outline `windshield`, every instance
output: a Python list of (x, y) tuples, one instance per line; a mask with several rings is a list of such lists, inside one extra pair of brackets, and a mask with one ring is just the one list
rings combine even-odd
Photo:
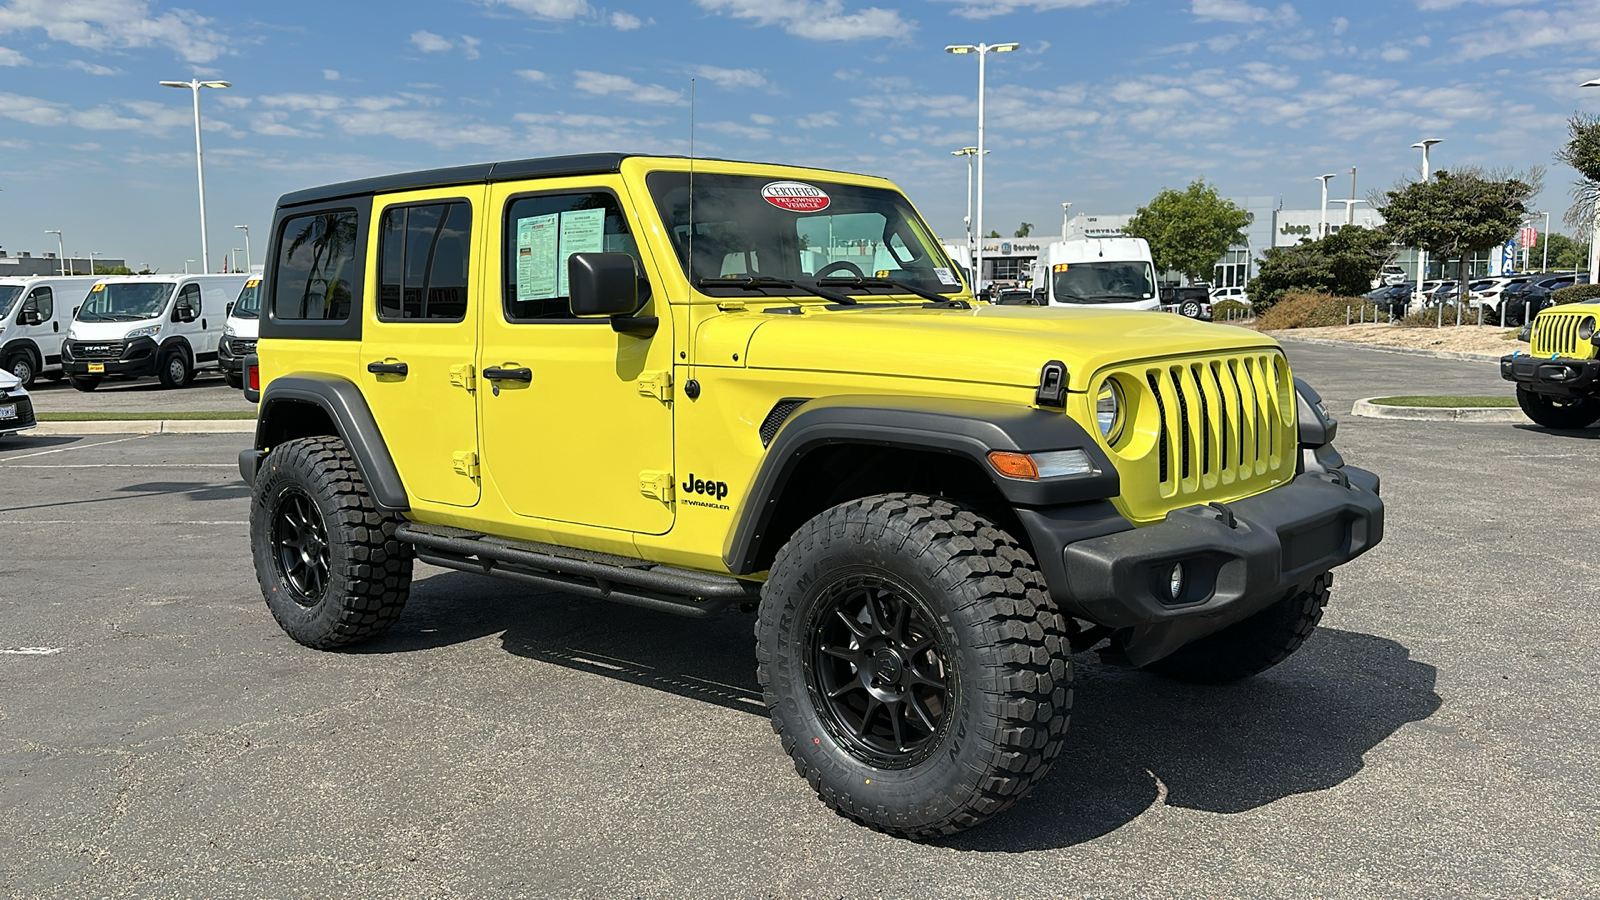
[(1056, 264), (1052, 277), (1052, 291), (1054, 303), (1085, 304), (1126, 302), (1150, 299), (1154, 294), (1154, 273), (1150, 264), (1142, 261), (1118, 261)]
[(6, 321), (10, 314), (17, 300), (23, 294), (23, 285), (0, 285), (0, 322)]
[(176, 284), (169, 282), (135, 282), (131, 283), (103, 282), (93, 286), (78, 313), (77, 320), (86, 322), (103, 321), (134, 321), (156, 317), (161, 313)]
[(230, 315), (243, 319), (258, 319), (260, 306), (260, 279), (251, 279), (245, 285), (238, 296)]
[[(825, 182), (780, 181), (770, 177), (695, 174), (691, 220), (688, 173), (656, 172), (646, 178), (679, 259), (693, 285), (704, 279), (745, 276), (787, 279), (813, 287), (818, 279), (862, 277), (891, 279), (946, 295), (962, 291), (960, 278), (936, 241), (904, 197), (895, 191)], [(784, 294), (801, 293), (793, 288), (765, 285), (762, 289)], [(833, 288), (848, 293), (868, 293), (859, 286)], [(708, 287), (720, 293), (738, 288)]]

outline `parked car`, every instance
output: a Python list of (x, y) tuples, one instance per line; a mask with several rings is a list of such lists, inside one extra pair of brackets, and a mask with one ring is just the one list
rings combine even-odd
[(1380, 282), (1379, 287), (1403, 284), (1407, 281), (1407, 277), (1403, 269), (1399, 265), (1390, 264), (1382, 267), (1378, 280)]
[(1365, 298), (1377, 306), (1379, 312), (1397, 318), (1405, 316), (1412, 299), (1413, 289), (1410, 284), (1402, 283), (1394, 285), (1385, 285), (1364, 295)]
[(1226, 301), (1236, 302), (1249, 306), (1250, 302), (1245, 287), (1241, 286), (1214, 288), (1210, 293), (1210, 300), (1213, 305)]
[(31, 399), (21, 380), (9, 372), (0, 370), (0, 437), (7, 436), (34, 427), (36, 421)]
[(1551, 304), (1550, 294), (1557, 289), (1577, 283), (1587, 283), (1587, 273), (1568, 273), (1558, 274), (1544, 273), (1510, 285), (1503, 289), (1499, 297), (1500, 302), (1491, 320), (1486, 307), (1486, 320), (1507, 327), (1516, 327), (1527, 323), (1543, 309)]
[(95, 283), (79, 306), (62, 346), (62, 365), (74, 389), (91, 392), (106, 378), (158, 377), (164, 387), (184, 387), (199, 372), (220, 370), (218, 347), (231, 305), (248, 278), (244, 274), (107, 276)]
[(1207, 321), (1212, 320), (1212, 300), (1206, 287), (1201, 284), (1177, 287), (1162, 287), (1159, 293), (1162, 310), (1193, 319)]
[(43, 376), (54, 381), (62, 378), (61, 346), (77, 308), (98, 278), (92, 276), (0, 277), (0, 365), (21, 380), (24, 387), (31, 387), (36, 377)]

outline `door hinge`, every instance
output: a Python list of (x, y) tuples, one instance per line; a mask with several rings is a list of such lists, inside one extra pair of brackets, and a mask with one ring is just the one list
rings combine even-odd
[(640, 472), (640, 490), (642, 495), (656, 499), (664, 503), (672, 503), (674, 498), (674, 481), (672, 473), (648, 470)]
[(476, 479), (479, 475), (478, 455), (473, 451), (462, 451), (454, 453), (453, 459), (454, 470), (457, 474)]
[(475, 390), (475, 367), (471, 364), (451, 365), (450, 372), (450, 380), (452, 385), (460, 387), (470, 392)]
[(673, 399), (672, 380), (672, 375), (670, 371), (663, 371), (655, 374), (638, 382), (638, 389), (641, 396), (653, 396), (663, 402), (669, 402)]

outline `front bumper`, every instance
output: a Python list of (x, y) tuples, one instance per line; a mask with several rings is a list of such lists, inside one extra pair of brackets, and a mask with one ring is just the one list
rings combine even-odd
[(1503, 378), (1535, 392), (1563, 397), (1586, 397), (1600, 393), (1600, 360), (1588, 360), (1562, 357), (1552, 358), (1535, 357), (1524, 354), (1513, 354), (1500, 358), (1500, 371)]
[(225, 372), (241, 376), (244, 371), (244, 363), (246, 356), (255, 352), (256, 341), (251, 339), (236, 338), (222, 340), (218, 347), (218, 358), (221, 369)]
[(62, 367), (66, 374), (81, 377), (101, 377), (116, 376), (137, 377), (157, 375), (157, 344), (152, 338), (142, 337), (118, 345), (120, 351), (113, 357), (102, 354), (85, 353), (85, 345), (93, 346), (97, 343), (104, 346), (107, 342), (82, 342), (64, 341), (62, 347)]
[[(1081, 521), (1050, 520), (1038, 514), (1022, 516), (1042, 561), (1053, 598), (1070, 614), (1113, 629), (1130, 629), (1125, 644), (1129, 661), (1138, 666), (1161, 658), (1184, 644), (1253, 614), (1375, 546), (1382, 539), (1384, 515), (1377, 474), (1346, 466), (1332, 471), (1308, 472), (1275, 489), (1231, 503), (1174, 510), (1161, 523), (1140, 528), (1109, 529)], [(1170, 573), (1178, 562), (1184, 566), (1184, 588), (1175, 600), (1170, 594)]]
[(12, 396), (0, 392), (0, 408), (11, 408), (11, 415), (6, 418), (0, 418), (0, 436), (11, 435), (36, 426), (36, 418), (31, 399), (28, 395)]

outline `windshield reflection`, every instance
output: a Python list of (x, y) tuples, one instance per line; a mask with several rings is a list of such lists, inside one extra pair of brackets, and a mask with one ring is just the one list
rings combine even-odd
[(176, 284), (171, 282), (151, 282), (133, 283), (103, 282), (92, 289), (77, 315), (77, 320), (86, 322), (103, 321), (134, 321), (156, 317), (162, 312)]
[(1153, 275), (1148, 264), (1139, 261), (1072, 263), (1064, 270), (1053, 274), (1053, 294), (1055, 302), (1083, 304), (1125, 302), (1150, 299), (1155, 293)]

